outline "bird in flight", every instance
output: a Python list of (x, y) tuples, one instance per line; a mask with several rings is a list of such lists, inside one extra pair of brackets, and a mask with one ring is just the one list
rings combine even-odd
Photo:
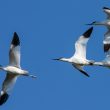
[(90, 28), (86, 31), (86, 32), (82, 34), (76, 42), (75, 45), (75, 52), (73, 56), (69, 58), (62, 58), (54, 59), (52, 60), (57, 60), (71, 63), (73, 67), (74, 67), (82, 73), (88, 77), (90, 76), (83, 70), (83, 66), (87, 65), (91, 65), (95, 62), (92, 60), (87, 60), (86, 57), (86, 49), (87, 43), (93, 30), (93, 27), (92, 27)]
[(106, 56), (104, 60), (99, 62), (94, 62), (94, 65), (97, 65), (101, 66), (108, 67), (110, 68), (110, 8), (106, 7), (103, 7), (103, 9), (107, 16), (106, 20), (98, 22), (99, 21), (95, 21), (87, 25), (93, 25), (106, 26), (107, 27), (107, 31), (104, 35), (104, 39), (103, 42), (104, 48), (103, 46), (104, 50), (104, 51), (106, 55)]
[[(107, 31), (104, 35), (104, 38), (103, 43), (106, 44), (110, 44), (110, 8), (104, 7), (103, 8), (103, 9), (107, 16), (106, 20), (102, 21), (95, 21), (89, 24), (86, 25), (93, 25), (106, 26), (107, 27)], [(104, 46), (105, 46), (105, 45), (104, 44)]]
[(0, 69), (7, 72), (6, 77), (2, 85), (2, 89), (0, 95), (0, 105), (4, 104), (7, 100), (9, 97), (10, 93), (13, 88), (14, 85), (16, 81), (19, 76), (29, 76), (33, 78), (35, 78), (37, 77), (33, 75), (29, 75), (29, 72), (25, 70), (21, 69), (20, 64), (20, 41), (18, 36), (16, 32), (15, 32), (12, 40), (9, 52), (9, 65), (5, 67), (1, 66), (0, 65)]

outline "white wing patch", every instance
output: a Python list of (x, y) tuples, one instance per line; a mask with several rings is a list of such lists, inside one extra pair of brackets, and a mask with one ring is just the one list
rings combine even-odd
[(86, 59), (86, 46), (92, 32), (93, 28), (92, 26), (91, 28), (90, 28), (81, 36), (79, 38), (76, 42), (75, 45), (75, 53), (73, 57)]
[(9, 53), (10, 65), (12, 65), (20, 68), (20, 46), (16, 46), (16, 47), (12, 45), (11, 46)]
[(74, 56), (81, 57), (79, 58), (84, 58), (85, 60), (86, 56), (86, 46), (89, 39), (88, 38), (84, 38), (84, 36), (81, 36), (77, 42), (75, 44), (75, 52)]

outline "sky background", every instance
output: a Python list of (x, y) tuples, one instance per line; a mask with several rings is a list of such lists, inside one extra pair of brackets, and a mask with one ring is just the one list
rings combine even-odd
[[(30, 71), (30, 74), (33, 74), (37, 76), (37, 79), (34, 79), (26, 77), (21, 77), (18, 79), (11, 96), (8, 101), (4, 105), (0, 107), (1, 110), (110, 110), (110, 69), (101, 67), (95, 67), (86, 66), (85, 69), (91, 77), (88, 78), (75, 69), (70, 64), (62, 62), (53, 61), (52, 58), (67, 57), (71, 57), (74, 52), (74, 44), (78, 37), (90, 27), (84, 24), (90, 23), (95, 20), (99, 21), (104, 20), (107, 16), (103, 13), (102, 6), (110, 7), (110, 1), (100, 0), (5, 0), (0, 2), (0, 48), (1, 52), (0, 57), (0, 64), (4, 65), (8, 65), (9, 60), (8, 55), (10, 44), (14, 32), (17, 32), (20, 38), (21, 42), (21, 67)], [(99, 27), (95, 27), (87, 48), (87, 58), (99, 61), (104, 59), (105, 55), (103, 51), (103, 45), (102, 43), (106, 29), (105, 27)], [(5, 72), (0, 72), (0, 87), (5, 77)]]

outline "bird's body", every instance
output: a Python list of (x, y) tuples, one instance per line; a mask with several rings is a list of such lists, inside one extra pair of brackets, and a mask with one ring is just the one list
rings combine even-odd
[(9, 54), (9, 65), (5, 67), (1, 66), (0, 65), (0, 70), (6, 71), (7, 73), (6, 77), (3, 83), (1, 92), (0, 97), (0, 105), (4, 104), (7, 100), (10, 94), (12, 89), (13, 89), (13, 85), (14, 86), (16, 81), (19, 76), (29, 76), (34, 78), (37, 76), (29, 75), (29, 72), (25, 70), (21, 69), (20, 64), (20, 41), (18, 36), (16, 32), (15, 31), (11, 44)]
[(88, 41), (93, 29), (93, 27), (91, 27), (91, 28), (87, 30), (84, 34), (80, 36), (78, 40), (76, 41), (75, 46), (75, 52), (73, 56), (69, 58), (65, 58), (53, 59), (55, 60), (59, 60), (65, 62), (69, 62), (70, 63), (77, 69), (82, 73), (87, 76), (90, 76), (83, 70), (83, 66), (88, 65), (92, 65), (93, 63), (93, 61), (89, 60), (86, 59), (86, 46)]
[(2, 70), (6, 71), (12, 74), (19, 75), (23, 75), (28, 74), (28, 71), (20, 69), (20, 68), (12, 66), (5, 66), (7, 67), (2, 67)]
[(80, 58), (76, 57), (71, 57), (69, 58), (61, 58), (60, 61), (68, 62), (76, 65), (77, 64), (78, 64), (82, 66), (86, 65), (90, 65), (92, 61), (90, 60), (89, 60), (82, 58), (78, 57)]

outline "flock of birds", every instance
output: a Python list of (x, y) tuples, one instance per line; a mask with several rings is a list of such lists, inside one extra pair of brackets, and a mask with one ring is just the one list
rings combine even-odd
[[(67, 62), (71, 63), (73, 67), (74, 67), (82, 73), (88, 77), (90, 76), (83, 70), (83, 68), (84, 66), (89, 65), (95, 65), (102, 66), (110, 68), (110, 8), (104, 7), (103, 9), (104, 11), (107, 15), (107, 19), (105, 21), (97, 22), (96, 21), (89, 24), (87, 25), (103, 25), (107, 27), (108, 31), (105, 33), (103, 42), (104, 46), (104, 51), (106, 54), (106, 56), (104, 60), (99, 62), (96, 62), (92, 60), (88, 60), (86, 57), (86, 47), (89, 39), (93, 30), (93, 27), (90, 28), (80, 36), (78, 40), (76, 41), (75, 46), (75, 52), (73, 56), (69, 58), (63, 58), (53, 59), (55, 60), (64, 61), (62, 62)], [(5, 79), (2, 85), (2, 89), (0, 95), (0, 105), (4, 104), (7, 100), (16, 81), (19, 76), (28, 76), (34, 78), (36, 78), (36, 76), (32, 75), (30, 75), (28, 71), (21, 69), (20, 64), (20, 41), (18, 36), (16, 32), (15, 32), (13, 36), (13, 38), (11, 44), (9, 54), (9, 65), (4, 67), (0, 65), (0, 69), (7, 72), (6, 78)]]

